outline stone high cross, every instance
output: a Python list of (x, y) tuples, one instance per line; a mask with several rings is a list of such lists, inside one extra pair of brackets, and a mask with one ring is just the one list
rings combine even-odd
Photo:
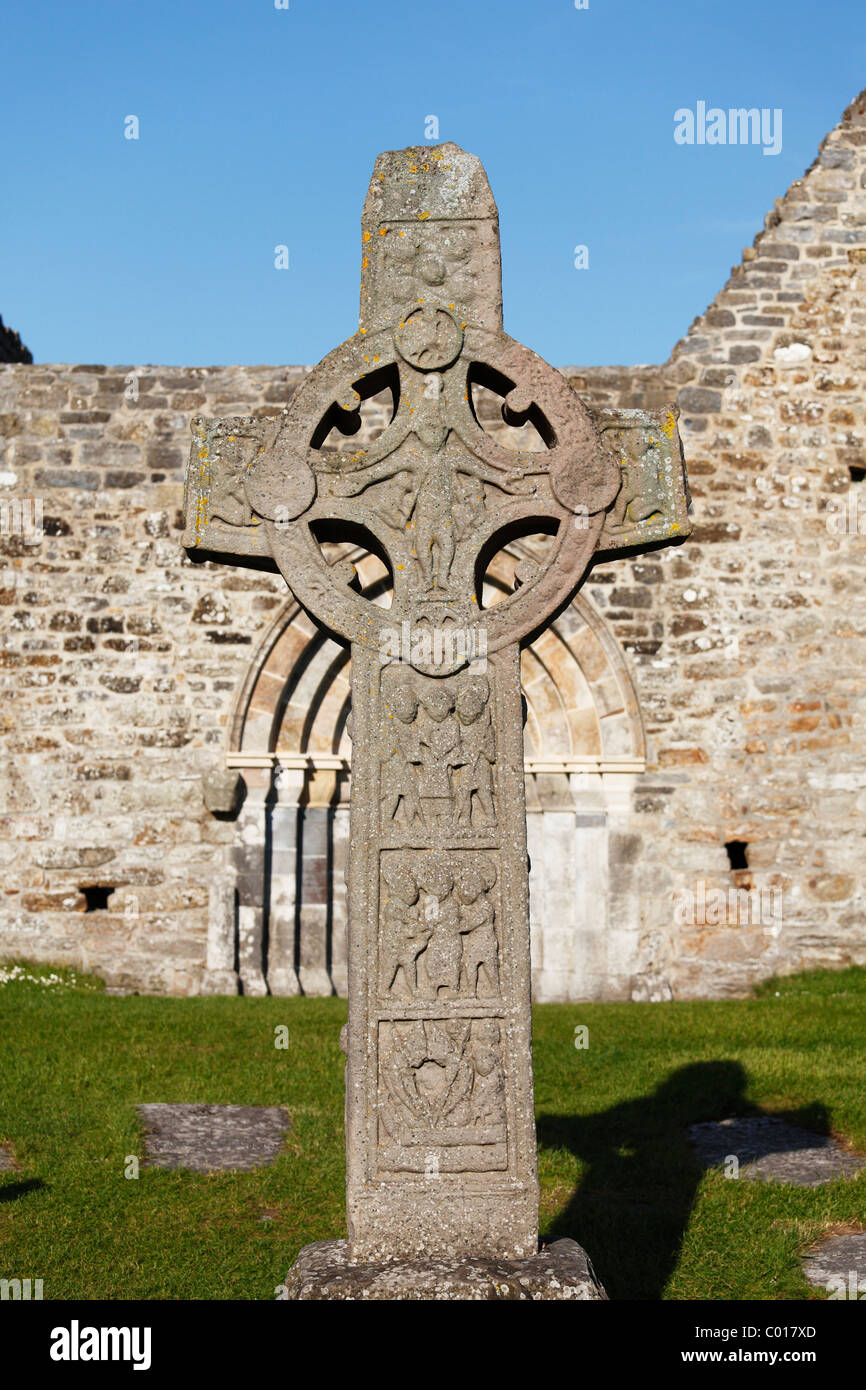
[[(298, 602), (329, 632), (351, 644), (353, 750), (349, 882), (349, 1010), (346, 1083), (348, 1254), (353, 1262), (459, 1255), (529, 1257), (537, 1252), (537, 1184), (531, 1053), (528, 892), (519, 650), (571, 601), (594, 561), (688, 535), (685, 482), (674, 411), (589, 411), (558, 372), (502, 331), (498, 213), (480, 160), (452, 144), (384, 153), (377, 160), (362, 216), (363, 249), (359, 330), (315, 367), (276, 419), (196, 420), (187, 486), (185, 543), (191, 556), (246, 563), (272, 558)], [(538, 559), (521, 563), (514, 593), (485, 609), (482, 584), (489, 560), (507, 544), (524, 536), (544, 536)], [(511, 449), (480, 426), (472, 398), (476, 386), (498, 393), (507, 425), (533, 424), (545, 448)], [(369, 601), (336, 543), (348, 540), (379, 556), (394, 581), (390, 610)], [(332, 447), (328, 436), (357, 434), (364, 400), (390, 390), (391, 421), (372, 443), (353, 452)]]

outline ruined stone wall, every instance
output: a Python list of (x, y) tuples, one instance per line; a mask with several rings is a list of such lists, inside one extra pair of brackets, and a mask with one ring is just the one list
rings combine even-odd
[(218, 763), (225, 726), (254, 639), (286, 596), (282, 579), (268, 573), (193, 566), (180, 548), (183, 477), (193, 413), (275, 412), (304, 369), (39, 367), (0, 367), (0, 423), (7, 446), (3, 468), (16, 476), (8, 495), (43, 499), (42, 541), (23, 534), (2, 537), (0, 584), (4, 639), (0, 654), (3, 678), (0, 860), (5, 878), (0, 950), (94, 967), (115, 986), (181, 993), (197, 991), (204, 963), (210, 882), (220, 873), (235, 826), (210, 816), (203, 805), (200, 773)]
[[(866, 102), (860, 98), (824, 143), (817, 161), (778, 204), (728, 283), (661, 367), (565, 369), (576, 390), (592, 405), (652, 407), (677, 399), (694, 503), (694, 538), (684, 546), (596, 568), (583, 591), (615, 633), (635, 676), (647, 738), (648, 770), (636, 776), (609, 838), (612, 931), (637, 944), (629, 958), (612, 962), (603, 995), (648, 998), (736, 993), (774, 971), (866, 960), (864, 708), (866, 618), (859, 590), (866, 554), (863, 331), (866, 320)], [(306, 369), (115, 367), (0, 365), (3, 531), (0, 535), (0, 665), (2, 672), (0, 795), (0, 953), (54, 959), (100, 971), (114, 987), (196, 993), (204, 972), (210, 887), (223, 871), (237, 824), (210, 816), (202, 803), (201, 774), (221, 761), (226, 727), (253, 648), (286, 598), (282, 580), (271, 573), (191, 564), (180, 549), (182, 481), (192, 415), (274, 414)], [(722, 921), (690, 924), (682, 892), (706, 899), (714, 887), (766, 889), (764, 921), (749, 922), (732, 898)], [(619, 901), (640, 912), (640, 922), (617, 922)]]
[[(816, 964), (866, 963), (866, 612), (861, 592), (866, 564), (866, 344), (866, 93), (823, 142), (817, 160), (777, 204), (722, 291), (675, 348), (662, 373), (677, 401), (694, 507), (694, 535), (684, 547), (648, 556), (595, 571), (586, 588), (635, 664), (649, 747), (648, 769), (635, 795), (634, 839), (625, 838), (611, 872), (640, 875), (644, 918), (639, 991), (660, 995), (718, 995), (745, 989), (755, 978)], [(752, 925), (732, 902), (721, 923), (676, 923), (670, 892), (705, 893), (734, 886), (765, 889), (768, 921)], [(726, 842), (746, 846), (731, 853), (747, 867), (732, 872)]]

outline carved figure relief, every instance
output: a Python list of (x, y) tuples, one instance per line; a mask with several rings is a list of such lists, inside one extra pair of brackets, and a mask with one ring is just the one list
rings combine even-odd
[(456, 815), (458, 825), (471, 828), (473, 823), (473, 813), (477, 812), (475, 819), (485, 829), (496, 825), (493, 770), (496, 760), (495, 735), (489, 706), (490, 688), (484, 676), (469, 676), (460, 684), (455, 703), (455, 714), (461, 728), (461, 751), (464, 759), (455, 775)]
[(249, 424), (238, 416), (232, 423), (233, 428), (223, 430), (218, 438), (219, 460), (220, 467), (216, 468), (210, 496), (210, 519), (222, 520), (231, 525), (244, 526), (251, 525), (253, 513), (246, 495), (244, 484), (248, 468), (262, 447), (254, 421)]
[(491, 999), (500, 998), (500, 945), (497, 927), (497, 907), (492, 893), (498, 876), (492, 856), (470, 851), (445, 852), (396, 851), (383, 854), (380, 915), (379, 986), (381, 997), (416, 1002), (420, 1000)]
[(632, 527), (651, 518), (663, 514), (664, 504), (662, 489), (658, 480), (650, 475), (646, 468), (647, 459), (642, 459), (643, 468), (623, 460), (623, 485), (610, 511), (607, 525), (612, 530)]
[(488, 444), (461, 392), (445, 389), (441, 369), (448, 368), (461, 351), (464, 335), (451, 314), (444, 307), (426, 306), (412, 311), (394, 337), (400, 360), (399, 407), (390, 425), (358, 461), (347, 466), (346, 456), (322, 449), (318, 465), (336, 498), (354, 498), (366, 492), (366, 505), (389, 527), (396, 521), (411, 540), (417, 594), (447, 596), (455, 553), (487, 506), (495, 505), (495, 494), (485, 493), (484, 484), (497, 490), (500, 504), (506, 495), (531, 496), (537, 485), (525, 475), (545, 471), (532, 459), (522, 464), (501, 450), (493, 463), (479, 456), (478, 442)]
[(495, 911), (488, 895), (496, 877), (496, 870), (491, 860), (478, 856), (473, 864), (467, 866), (457, 878), (456, 891), (459, 903), (460, 931), (463, 940), (459, 992), (463, 996), (482, 998), (497, 997), (500, 993), (499, 968), (499, 949), (495, 926)]
[(417, 882), (408, 870), (394, 862), (382, 871), (388, 893), (384, 898), (381, 915), (380, 952), (381, 960), (380, 977), (382, 994), (400, 993), (405, 997), (414, 998), (418, 992), (417, 969), (417, 957), (428, 945), (433, 929), (423, 919), (417, 908), (420, 890)]
[(496, 764), (496, 741), (490, 704), (491, 692), (488, 677), (468, 671), (451, 683), (415, 677), (393, 678), (382, 693), (389, 716), (382, 758), (381, 803), (383, 827), (396, 824), (410, 831), (418, 821), (423, 828), (436, 824), (454, 831), (489, 831), (496, 826), (494, 769)]
[(600, 426), (603, 437), (618, 460), (622, 476), (622, 486), (605, 519), (601, 548), (666, 538), (688, 533), (688, 493), (674, 408), (668, 407), (655, 412), (629, 411), (600, 411)]
[(383, 1167), (418, 1169), (429, 1165), (431, 1148), (440, 1167), (453, 1170), (503, 1168), (506, 1162), (506, 1099), (500, 1023), (497, 1018), (382, 1021), (379, 1028), (379, 1135), (380, 1161)]
[(420, 735), (416, 722), (418, 699), (414, 690), (408, 683), (394, 687), (390, 694), (390, 709), (393, 716), (388, 732), (393, 746), (386, 753), (382, 766), (382, 811), (385, 824), (393, 820), (401, 804), (405, 824), (411, 826), (417, 818), (426, 827), (420, 796), (421, 785), (418, 771), (422, 762)]

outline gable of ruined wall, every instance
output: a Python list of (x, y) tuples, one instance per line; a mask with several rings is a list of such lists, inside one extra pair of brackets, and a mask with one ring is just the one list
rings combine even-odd
[[(642, 956), (656, 959), (657, 985), (680, 994), (737, 991), (761, 974), (866, 960), (866, 901), (863, 846), (866, 623), (859, 597), (866, 561), (866, 346), (866, 95), (859, 97), (822, 144), (816, 161), (778, 202), (722, 291), (676, 346), (662, 371), (669, 398), (677, 401), (694, 507), (692, 540), (680, 548), (638, 560), (594, 571), (587, 589), (635, 661), (650, 750), (638, 841), (648, 884)], [(671, 920), (670, 891), (695, 895), (711, 889), (756, 888), (782, 893), (782, 922), (753, 923), (681, 924)], [(731, 872), (724, 844), (745, 841), (749, 870)]]

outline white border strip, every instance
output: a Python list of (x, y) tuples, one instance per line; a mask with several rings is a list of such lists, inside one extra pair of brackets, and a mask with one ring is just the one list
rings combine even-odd
[[(226, 767), (231, 768), (267, 768), (277, 764), (286, 769), (313, 771), (350, 771), (350, 760), (336, 755), (287, 753), (278, 751), (270, 753), (229, 752), (226, 756)], [(644, 772), (647, 766), (643, 759), (624, 758), (573, 758), (525, 759), (524, 772), (530, 774), (611, 773), (634, 774)]]

